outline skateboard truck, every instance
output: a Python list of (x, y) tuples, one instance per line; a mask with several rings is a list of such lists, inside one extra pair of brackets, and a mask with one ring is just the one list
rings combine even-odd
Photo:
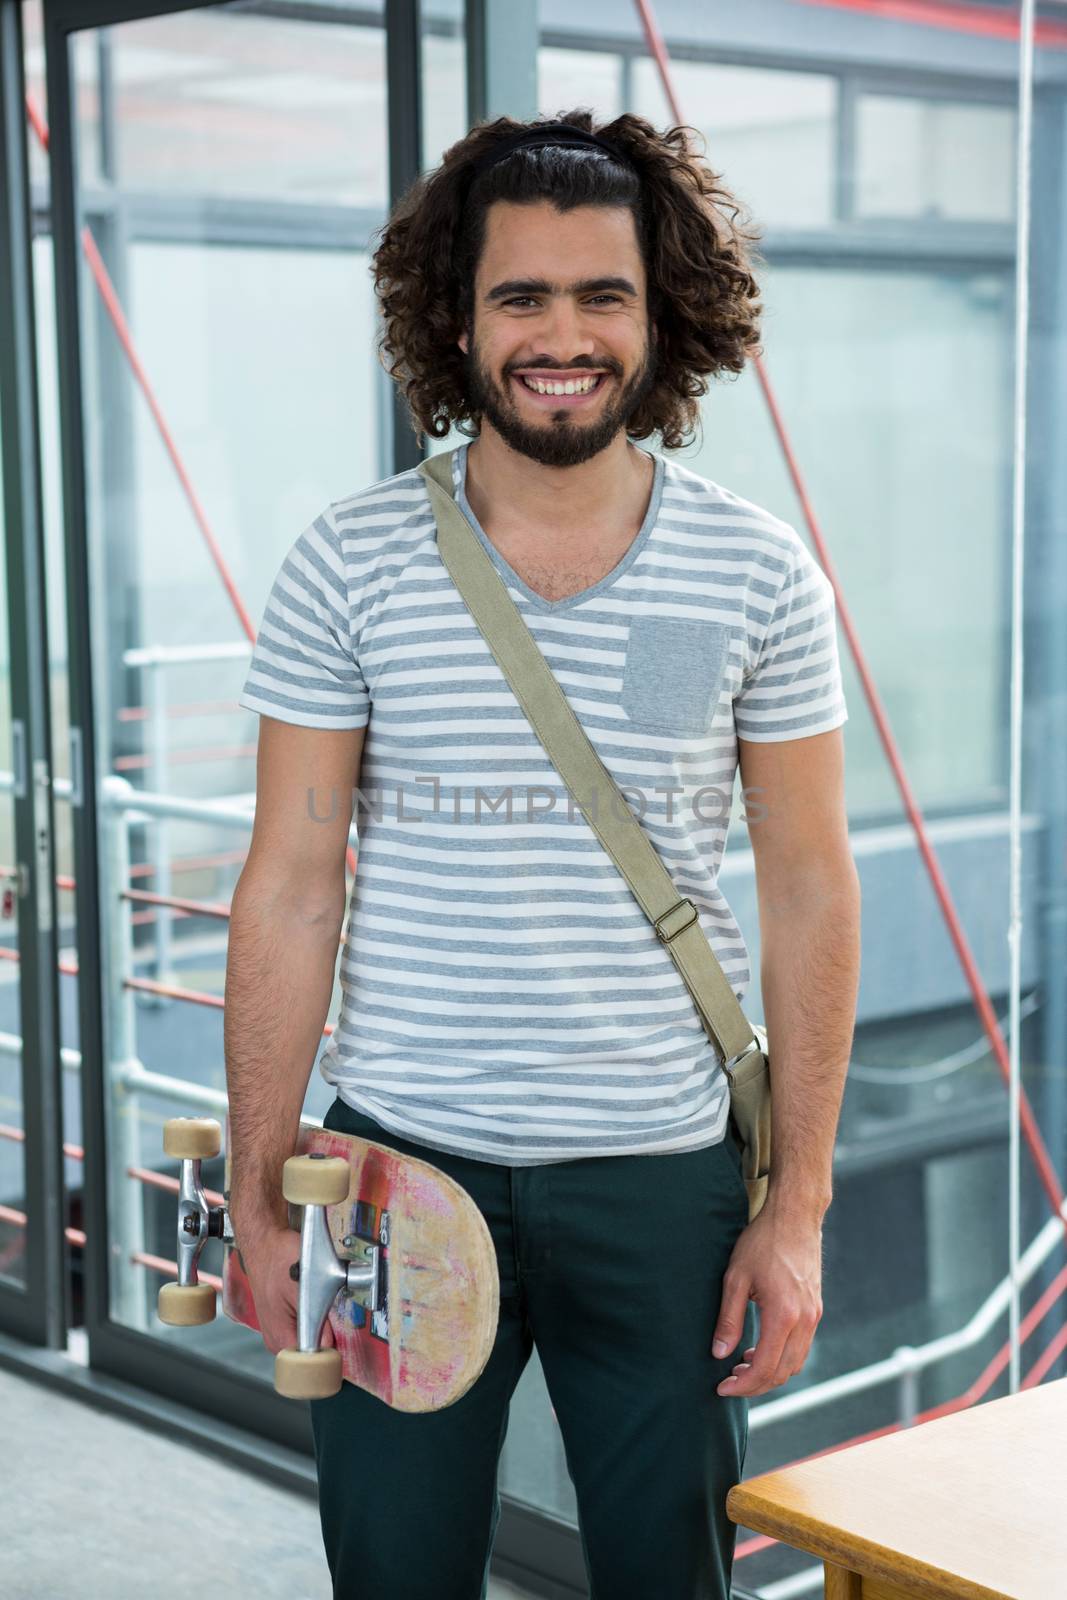
[(369, 1312), (378, 1311), (382, 1303), (384, 1262), (380, 1245), (364, 1244), (365, 1262), (345, 1261), (337, 1255), (327, 1219), (327, 1207), (347, 1200), (352, 1171), (347, 1160), (318, 1152), (288, 1158), (283, 1169), (283, 1194), (290, 1204), (302, 1207), (300, 1256), (289, 1272), (298, 1284), (296, 1347), (278, 1352), (275, 1363), (275, 1389), (289, 1398), (323, 1398), (338, 1392), (342, 1383), (342, 1355), (336, 1347), (321, 1349), (318, 1342), (329, 1311), (339, 1294), (359, 1295)]
[(234, 1239), (227, 1208), (208, 1205), (201, 1178), (201, 1161), (218, 1157), (221, 1145), (221, 1131), (218, 1122), (210, 1118), (171, 1118), (164, 1123), (163, 1146), (166, 1154), (181, 1160), (177, 1230), (177, 1282), (165, 1284), (159, 1291), (157, 1309), (161, 1321), (172, 1326), (194, 1326), (211, 1322), (216, 1316), (216, 1291), (212, 1285), (199, 1283), (197, 1267), (202, 1248), (207, 1238), (218, 1238), (231, 1245)]
[[(384, 1301), (384, 1258), (379, 1244), (364, 1245), (365, 1261), (346, 1261), (337, 1255), (327, 1220), (327, 1207), (347, 1200), (352, 1171), (346, 1159), (318, 1153), (289, 1157), (283, 1169), (283, 1194), (291, 1205), (302, 1207), (300, 1254), (289, 1273), (298, 1285), (296, 1347), (278, 1352), (275, 1361), (275, 1389), (289, 1398), (321, 1398), (337, 1392), (342, 1384), (342, 1357), (336, 1347), (320, 1348), (321, 1331), (338, 1294), (359, 1295), (370, 1313), (378, 1312)], [(236, 1243), (227, 1207), (208, 1204), (201, 1177), (201, 1161), (219, 1156), (222, 1129), (212, 1118), (171, 1118), (163, 1126), (164, 1153), (181, 1161), (177, 1229), (177, 1281), (161, 1286), (156, 1307), (161, 1321), (174, 1327), (209, 1324), (216, 1317), (216, 1291), (212, 1285), (198, 1282), (198, 1260), (207, 1238), (218, 1238), (231, 1247)]]

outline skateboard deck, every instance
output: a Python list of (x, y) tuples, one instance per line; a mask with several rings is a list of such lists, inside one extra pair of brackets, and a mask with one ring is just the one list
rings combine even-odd
[[(481, 1373), (494, 1343), (498, 1318), (499, 1288), (495, 1249), (486, 1221), (466, 1191), (449, 1176), (425, 1162), (404, 1155), (384, 1145), (303, 1122), (294, 1154), (338, 1156), (352, 1168), (348, 1199), (326, 1207), (326, 1222), (340, 1261), (364, 1261), (363, 1245), (378, 1245), (384, 1268), (380, 1308), (370, 1312), (357, 1298), (341, 1294), (327, 1315), (342, 1360), (343, 1378), (403, 1412), (440, 1410), (462, 1396)], [(236, 1242), (224, 1245), (223, 1308), (228, 1318), (257, 1330), (259, 1326), (251, 1289)], [(289, 1204), (289, 1225), (299, 1231), (303, 1207)], [(229, 1124), (226, 1131), (225, 1190), (230, 1191)]]

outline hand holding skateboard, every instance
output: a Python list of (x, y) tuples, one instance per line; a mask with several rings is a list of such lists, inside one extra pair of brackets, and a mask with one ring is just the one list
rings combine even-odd
[[(240, 1255), (249, 1283), (264, 1344), (275, 1355), (285, 1348), (298, 1348), (299, 1236), (287, 1225), (271, 1224), (257, 1233), (250, 1231), (246, 1223), (234, 1223), (235, 1232), (242, 1238)], [(320, 1329), (319, 1342), (322, 1348), (334, 1346), (331, 1320), (326, 1316)]]
[[(290, 1270), (297, 1283), (296, 1346), (276, 1353), (275, 1389), (291, 1398), (323, 1398), (339, 1391), (343, 1379), (355, 1383), (399, 1410), (437, 1410), (462, 1396), (484, 1368), (495, 1338), (499, 1299), (496, 1255), (486, 1222), (468, 1194), (450, 1177), (429, 1164), (367, 1140), (302, 1123), (295, 1155), (284, 1164), (283, 1187), (292, 1225), (300, 1230), (299, 1258)], [(164, 1151), (180, 1160), (177, 1280), (159, 1290), (159, 1316), (166, 1324), (190, 1326), (214, 1320), (215, 1289), (198, 1281), (197, 1262), (205, 1240), (217, 1236), (224, 1244), (223, 1309), (231, 1319), (259, 1329), (251, 1287), (226, 1207), (208, 1205), (200, 1177), (201, 1161), (219, 1155), (221, 1129), (211, 1118), (176, 1118), (164, 1124)]]

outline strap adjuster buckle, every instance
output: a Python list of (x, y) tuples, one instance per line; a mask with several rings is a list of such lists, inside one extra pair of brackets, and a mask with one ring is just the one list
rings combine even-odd
[[(697, 920), (698, 913), (695, 904), (689, 899), (684, 897), (654, 921), (654, 927), (658, 938), (663, 942), (669, 944), (671, 940)], [(689, 906), (691, 914), (686, 920), (668, 932), (662, 930), (660, 924), (672, 916), (683, 906)]]
[(723, 1063), (724, 1069), (729, 1073), (738, 1065), (752, 1054), (762, 1051), (758, 1038), (753, 1038), (743, 1051)]

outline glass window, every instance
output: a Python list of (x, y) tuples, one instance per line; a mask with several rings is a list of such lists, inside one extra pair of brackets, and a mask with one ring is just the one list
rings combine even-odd
[[(727, 185), (760, 223), (813, 227), (829, 222), (834, 217), (834, 155), (837, 85), (832, 77), (811, 73), (678, 61), (672, 63), (672, 76), (686, 123), (700, 130), (706, 140), (706, 161), (713, 171), (724, 174)], [(634, 63), (632, 109), (660, 128), (675, 123), (654, 61), (643, 56)]]
[(541, 115), (554, 116), (580, 107), (591, 109), (597, 123), (612, 120), (622, 112), (621, 92), (622, 64), (618, 55), (586, 50), (573, 50), (541, 45), (538, 51), (538, 107)]
[(1010, 222), (1014, 216), (1015, 148), (1016, 113), (1013, 107), (864, 93), (858, 97), (856, 127), (855, 214), (861, 218), (887, 217), (1002, 222)]
[(421, 8), (422, 133), (423, 137), (422, 170), (435, 169), (441, 162), (444, 152), (467, 132), (467, 76), (462, 4), (460, 0), (438, 0), (431, 10), (427, 5)]
[[(1011, 461), (1012, 295), (1006, 274), (782, 265), (761, 271), (764, 358), (815, 512), (919, 801), (932, 810), (1002, 803), (1005, 792), (1004, 694), (1007, 668), (1006, 527)], [(752, 367), (711, 387), (702, 405), (702, 441), (677, 454), (686, 465), (780, 515), (808, 539), (802, 508)], [(839, 624), (846, 699), (853, 713), (847, 733), (849, 802), (853, 822), (899, 813), (899, 797)]]
[[(162, 195), (287, 200), (304, 204), (328, 203), (382, 209), (387, 201), (384, 27), (253, 16), (223, 4), (76, 34), (74, 72), (83, 91), (78, 98), (80, 178), (85, 185), (101, 182), (97, 131), (100, 97), (94, 92), (102, 49), (109, 52), (112, 90), (116, 98), (111, 174), (127, 190)], [(380, 4), (362, 9), (363, 19), (381, 12)]]
[[(167, 415), (195, 470), (198, 491), (227, 531), (226, 548), (257, 624), (275, 564), (300, 529), (324, 504), (379, 476), (378, 375), (368, 333), (375, 311), (367, 250), (210, 246), (193, 239), (183, 244), (138, 243), (130, 249), (131, 305), (139, 330), (139, 348), (163, 386)], [(160, 643), (233, 634), (233, 607), (204, 545), (189, 524), (189, 503), (151, 411), (144, 405), (134, 408), (137, 483), (153, 513), (140, 568), (144, 631)], [(200, 591), (195, 609), (174, 607), (175, 585)]]

